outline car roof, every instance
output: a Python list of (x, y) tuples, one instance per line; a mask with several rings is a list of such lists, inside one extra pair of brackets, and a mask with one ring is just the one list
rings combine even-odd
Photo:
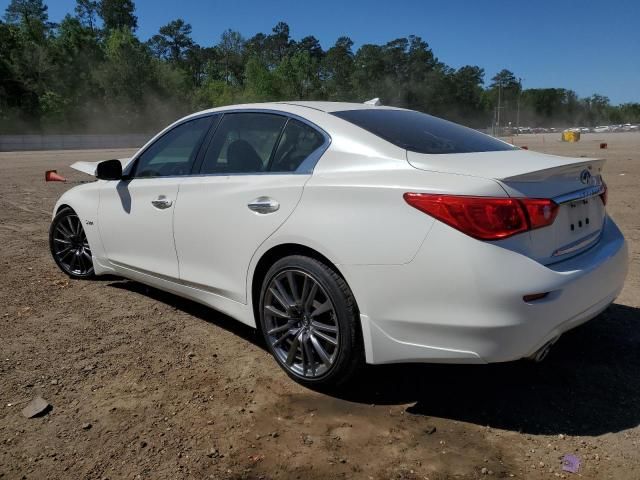
[(379, 105), (379, 106), (364, 103), (346, 102), (318, 101), (289, 101), (285, 102), (278, 102), (275, 104), (284, 104), (300, 106), (314, 109), (329, 113), (338, 111), (353, 110), (380, 109), (389, 109), (396, 110), (399, 108)]
[(312, 101), (294, 101), (289, 101), (237, 104), (221, 106), (193, 113), (183, 118), (185, 119), (205, 113), (222, 112), (230, 110), (272, 109), (273, 110), (279, 110), (285, 112), (300, 113), (300, 108), (309, 109), (325, 113), (350, 110), (363, 110), (372, 109), (399, 110), (401, 108), (384, 106), (377, 106), (369, 104), (350, 102)]

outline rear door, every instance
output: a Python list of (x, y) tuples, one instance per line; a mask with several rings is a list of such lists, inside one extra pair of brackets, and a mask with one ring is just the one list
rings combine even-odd
[(223, 116), (202, 158), (197, 174), (182, 181), (174, 221), (174, 234), (180, 265), (180, 278), (185, 283), (239, 302), (246, 302), (246, 281), (249, 263), (256, 250), (286, 219), (298, 204), (303, 188), (311, 173), (310, 162), (315, 161), (328, 145), (328, 136), (304, 122), (276, 114), (256, 111), (228, 113)]
[(116, 268), (133, 270), (178, 280), (178, 265), (173, 236), (173, 220), (180, 180), (191, 172), (199, 147), (213, 119), (209, 116), (184, 122), (165, 133), (138, 156), (127, 179), (105, 182), (101, 188), (98, 215), (100, 234), (108, 258)]

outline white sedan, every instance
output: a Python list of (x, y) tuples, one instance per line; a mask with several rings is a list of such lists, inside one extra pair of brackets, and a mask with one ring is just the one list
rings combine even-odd
[(72, 165), (98, 179), (68, 190), (56, 203), (50, 233), (51, 252), (58, 266), (72, 278), (115, 274), (203, 303), (261, 331), (277, 363), (294, 379), (306, 385), (333, 386), (345, 383), (363, 363), (424, 362), (479, 363), (508, 361), (527, 357), (540, 360), (562, 333), (598, 315), (618, 296), (627, 271), (627, 246), (619, 229), (606, 212), (607, 190), (601, 176), (603, 160), (558, 157), (523, 150), (473, 130), (419, 112), (375, 105), (322, 102), (291, 102), (222, 107), (200, 112), (179, 120), (158, 134), (131, 158)]

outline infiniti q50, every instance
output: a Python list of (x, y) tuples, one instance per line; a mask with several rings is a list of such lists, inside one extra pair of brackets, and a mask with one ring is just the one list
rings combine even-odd
[(76, 279), (113, 273), (200, 302), (260, 330), (277, 363), (294, 379), (306, 385), (333, 386), (348, 381), (363, 363), (423, 362), (484, 363), (529, 358), (541, 359), (562, 333), (597, 316), (618, 296), (627, 270), (627, 247), (621, 232), (606, 212), (607, 188), (602, 176), (603, 160), (552, 156), (524, 150), (470, 129), (419, 112), (375, 105), (325, 102), (286, 102), (222, 107), (200, 112), (179, 120), (155, 136), (131, 158), (94, 163), (78, 162), (71, 166), (97, 178), (68, 190), (56, 203), (50, 231), (50, 249), (58, 267)]

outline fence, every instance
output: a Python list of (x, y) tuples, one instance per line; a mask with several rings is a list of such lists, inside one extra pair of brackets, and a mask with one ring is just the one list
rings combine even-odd
[(54, 150), (93, 149), (116, 148), (136, 148), (141, 146), (149, 140), (152, 135), (148, 134), (122, 134), (118, 135), (112, 134), (90, 134), (86, 135), (0, 135), (0, 151)]

